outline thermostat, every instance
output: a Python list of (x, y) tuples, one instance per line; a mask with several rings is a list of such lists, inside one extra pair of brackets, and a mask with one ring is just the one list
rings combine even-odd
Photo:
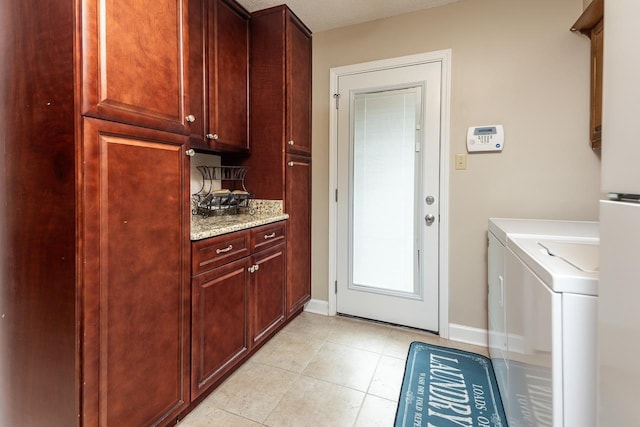
[(467, 149), (469, 153), (476, 152), (502, 151), (504, 144), (504, 130), (502, 125), (490, 125), (488, 126), (479, 126), (469, 127), (467, 133)]

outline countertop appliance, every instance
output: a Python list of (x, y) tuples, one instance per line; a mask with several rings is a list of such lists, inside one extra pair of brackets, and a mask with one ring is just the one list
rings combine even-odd
[(603, 121), (602, 126), (602, 160), (601, 191), (610, 194), (610, 200), (600, 201), (601, 247), (601, 281), (598, 311), (598, 425), (602, 427), (640, 426), (640, 412), (637, 399), (640, 386), (640, 365), (638, 361), (640, 353), (640, 283), (638, 271), (640, 260), (640, 146), (638, 140), (638, 122), (640, 118), (640, 49), (637, 42), (636, 28), (640, 18), (640, 3), (636, 0), (604, 1)]
[(527, 426), (584, 427), (595, 426), (596, 402), (596, 340), (599, 249), (598, 222), (586, 222), (503, 219), (490, 219), (489, 224), (489, 347), (509, 426)]

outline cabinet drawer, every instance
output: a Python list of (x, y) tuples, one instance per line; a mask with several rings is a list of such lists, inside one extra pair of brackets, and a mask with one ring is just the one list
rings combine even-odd
[(283, 221), (280, 222), (269, 224), (251, 229), (251, 253), (253, 253), (276, 245), (285, 241), (286, 235), (286, 223)]
[(195, 242), (192, 243), (192, 275), (194, 276), (203, 272), (249, 255), (249, 231), (240, 231)]

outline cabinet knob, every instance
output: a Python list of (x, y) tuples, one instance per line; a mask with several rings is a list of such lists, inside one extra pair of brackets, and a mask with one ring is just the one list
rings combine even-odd
[(294, 145), (294, 141), (293, 140), (289, 140), (287, 143), (288, 143), (288, 145), (292, 146)]
[(187, 122), (191, 123), (195, 122), (196, 119), (194, 115), (190, 114), (188, 115), (187, 115), (185, 119), (186, 119)]
[(294, 162), (292, 161), (291, 161), (287, 163), (289, 167), (293, 167), (294, 166)]
[(195, 156), (196, 153), (194, 149), (189, 149), (185, 151), (185, 153), (186, 155), (191, 157)]
[(256, 264), (252, 265), (252, 266), (248, 268), (248, 271), (251, 273), (253, 273), (259, 270), (259, 265), (257, 264)]
[(211, 139), (216, 140), (220, 137), (216, 134), (207, 134), (206, 137), (207, 139)]

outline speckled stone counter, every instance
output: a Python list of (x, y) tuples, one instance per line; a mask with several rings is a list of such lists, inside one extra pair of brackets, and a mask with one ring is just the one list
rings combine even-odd
[(208, 217), (204, 217), (200, 215), (191, 215), (191, 231), (190, 233), (192, 241), (199, 240), (266, 224), (288, 219), (288, 214), (283, 213), (282, 200), (249, 200), (249, 211), (253, 212), (253, 215), (248, 214), (226, 215), (216, 215)]

